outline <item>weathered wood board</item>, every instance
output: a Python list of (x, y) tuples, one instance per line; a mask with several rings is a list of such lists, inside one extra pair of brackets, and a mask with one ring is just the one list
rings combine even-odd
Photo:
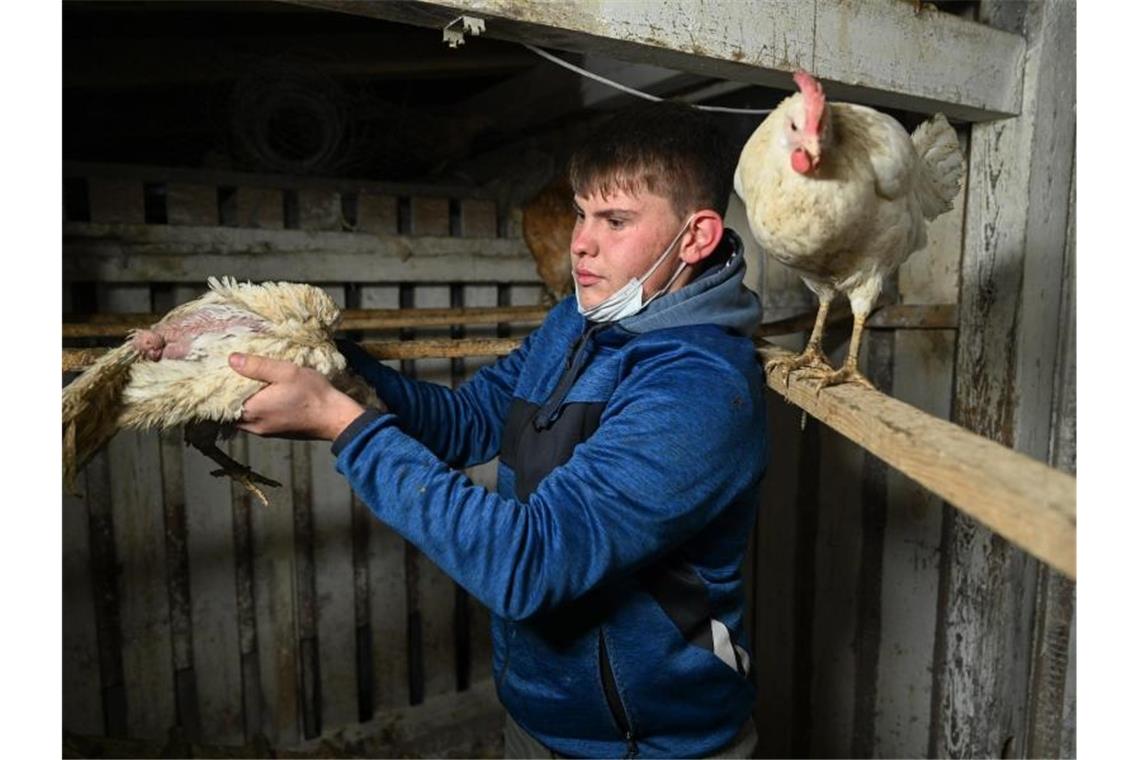
[[(110, 469), (111, 503), (116, 552), (120, 568), (118, 576), (123, 675), (127, 707), (128, 735), (144, 738), (162, 738), (176, 722), (169, 601), (167, 582), (161, 460), (157, 433), (126, 430), (118, 433), (107, 446)], [(146, 286), (110, 286), (100, 292), (101, 309), (130, 312), (151, 309), (150, 291)]]
[[(898, 2), (848, 3), (827, 0), (737, 3), (698, 5), (678, 0), (647, 4), (608, 0), (576, 0), (559, 3), (518, 3), (511, 0), (418, 0), (414, 2), (362, 4), (340, 0), (292, 0), (296, 3), (440, 29), (462, 13), (486, 20), (486, 36), (576, 52), (602, 54), (633, 63), (646, 63), (725, 79), (791, 89), (790, 72), (799, 65), (826, 79), (829, 93), (837, 99), (930, 113), (941, 110), (952, 117), (974, 121), (1017, 113), (1021, 102), (1019, 77), (1026, 43), (1016, 35), (932, 9), (919, 13)], [(868, 47), (883, 51), (884, 55), (866, 56)]]

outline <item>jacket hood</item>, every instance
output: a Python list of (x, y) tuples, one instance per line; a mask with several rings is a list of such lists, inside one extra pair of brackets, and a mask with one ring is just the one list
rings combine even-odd
[(719, 245), (712, 255), (709, 265), (698, 277), (681, 289), (655, 299), (642, 311), (617, 323), (620, 328), (635, 334), (656, 330), (698, 324), (713, 324), (724, 327), (744, 336), (751, 336), (761, 323), (762, 309), (758, 296), (743, 284), (745, 264), (741, 239), (735, 231), (726, 227)]

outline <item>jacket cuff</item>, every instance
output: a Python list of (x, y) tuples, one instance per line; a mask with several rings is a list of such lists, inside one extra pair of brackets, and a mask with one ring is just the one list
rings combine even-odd
[(335, 457), (339, 455), (340, 451), (368, 425), (386, 413), (375, 407), (370, 407), (353, 420), (338, 436), (332, 443), (331, 454)]

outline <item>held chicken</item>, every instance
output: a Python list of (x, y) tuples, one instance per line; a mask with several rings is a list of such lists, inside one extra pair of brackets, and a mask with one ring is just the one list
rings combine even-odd
[[(912, 253), (926, 246), (926, 222), (951, 209), (960, 187), (964, 162), (955, 131), (940, 113), (922, 124), (910, 136), (894, 118), (858, 104), (828, 103), (820, 83), (807, 72), (797, 71), (793, 77), (800, 91), (786, 98), (759, 126), (742, 149), (734, 179), (735, 190), (745, 204), (750, 228), (759, 245), (777, 260), (795, 270), (821, 302), (806, 350), (797, 356), (771, 360), (765, 365), (768, 373), (798, 371), (818, 381), (817, 389), (848, 381), (874, 387), (856, 368), (864, 323), (881, 290), (883, 281)], [(837, 292), (847, 294), (855, 320), (846, 362), (834, 371), (823, 355), (821, 342), (829, 306)]]
[(230, 278), (208, 279), (209, 293), (175, 308), (148, 329), (133, 331), (123, 345), (110, 351), (62, 390), (64, 476), (74, 491), (74, 475), (121, 429), (163, 429), (184, 425), (186, 441), (221, 466), (213, 475), (227, 475), (240, 483), (266, 505), (268, 500), (259, 485), (280, 486), (227, 456), (217, 445), (217, 439), (232, 436), (244, 402), (265, 384), (242, 376), (230, 369), (227, 357), (234, 352), (257, 354), (313, 368), (362, 403), (368, 403), (371, 391), (361, 379), (350, 373), (332, 338), (341, 313), (327, 293), (314, 286), (284, 282), (239, 283)]

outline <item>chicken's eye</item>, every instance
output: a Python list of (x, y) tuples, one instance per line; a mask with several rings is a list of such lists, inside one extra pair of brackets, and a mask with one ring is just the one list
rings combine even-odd
[(798, 127), (794, 121), (790, 123), (791, 128), (793, 132), (798, 131)]

